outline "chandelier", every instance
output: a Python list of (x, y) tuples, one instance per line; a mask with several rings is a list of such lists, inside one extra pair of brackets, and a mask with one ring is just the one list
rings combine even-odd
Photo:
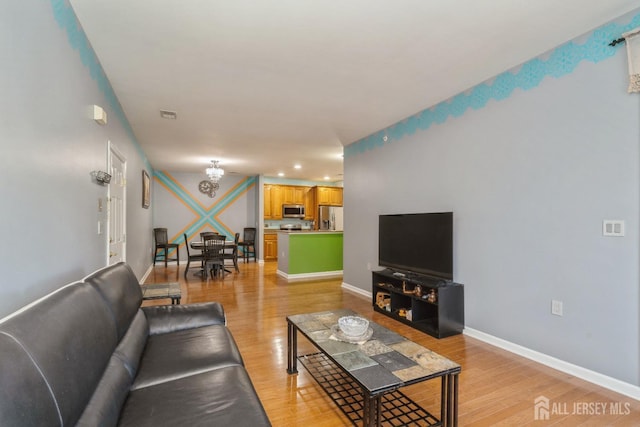
[(220, 178), (224, 175), (224, 170), (219, 167), (219, 161), (213, 159), (210, 166), (204, 171), (209, 178), (209, 180), (204, 180), (199, 183), (199, 189), (201, 193), (207, 194), (211, 198), (215, 197), (216, 192), (219, 188), (219, 182)]

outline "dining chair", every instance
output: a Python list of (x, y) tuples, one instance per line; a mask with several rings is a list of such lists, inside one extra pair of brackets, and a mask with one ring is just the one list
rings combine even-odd
[(196, 262), (198, 267), (198, 268), (202, 269), (203, 265), (203, 261), (204, 257), (201, 251), (199, 254), (191, 254), (187, 235), (188, 234), (184, 233), (184, 239), (185, 245), (187, 252), (187, 265), (184, 272), (185, 279), (190, 266), (190, 262)]
[(220, 234), (214, 231), (204, 231), (206, 232), (201, 232), (200, 235), (201, 240), (203, 240), (204, 236), (209, 235), (215, 235)]
[(238, 243), (238, 246), (242, 248), (245, 262), (248, 262), (253, 255), (254, 261), (256, 261), (255, 238), (256, 232), (256, 228), (252, 227), (247, 227), (243, 229), (243, 237), (242, 241)]
[(170, 243), (168, 240), (168, 235), (167, 228), (154, 228), (155, 249), (153, 263), (154, 267), (158, 258), (158, 250), (163, 251), (165, 267), (167, 267), (167, 262), (169, 261), (168, 254), (169, 250), (176, 249), (176, 257), (171, 259), (177, 261), (177, 265), (179, 265), (179, 244), (175, 243)]
[(235, 233), (233, 248), (231, 248), (226, 243), (225, 250), (223, 256), (224, 261), (228, 259), (232, 260), (234, 267), (236, 272), (239, 272), (238, 261), (238, 246), (240, 233)]
[(223, 235), (212, 234), (203, 236), (203, 278), (206, 279), (209, 272), (213, 278), (219, 273), (224, 277), (224, 257), (223, 259), (225, 242), (226, 237)]

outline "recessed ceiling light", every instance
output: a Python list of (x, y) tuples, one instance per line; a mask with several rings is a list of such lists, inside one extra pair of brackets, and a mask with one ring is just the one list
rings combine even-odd
[(280, 177), (282, 177), (286, 175), (282, 172), (279, 172), (278, 175)]
[(294, 169), (301, 169), (302, 166), (299, 164), (295, 164), (294, 167)]
[(177, 118), (177, 113), (173, 111), (164, 110), (160, 110), (160, 116), (165, 119), (176, 120)]

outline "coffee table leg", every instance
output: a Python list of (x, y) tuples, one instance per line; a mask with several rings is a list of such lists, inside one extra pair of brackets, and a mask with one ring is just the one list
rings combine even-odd
[(297, 368), (297, 329), (295, 325), (287, 320), (288, 324), (287, 346), (288, 352), (288, 364), (287, 371), (289, 374), (293, 374), (298, 373)]
[(458, 382), (459, 376), (457, 373), (450, 375), (450, 392), (451, 400), (449, 410), (451, 417), (449, 425), (453, 427), (457, 427), (458, 423)]
[(451, 374), (451, 373), (442, 377), (441, 406), (441, 421), (443, 426), (455, 427), (459, 424), (457, 422), (458, 414), (458, 373)]
[(380, 395), (373, 397), (364, 392), (363, 393), (363, 417), (362, 419), (363, 423), (363, 427), (379, 427), (381, 424), (381, 397)]
[(445, 375), (441, 377), (441, 407), (440, 420), (443, 426), (447, 426), (448, 416), (448, 386), (449, 376)]

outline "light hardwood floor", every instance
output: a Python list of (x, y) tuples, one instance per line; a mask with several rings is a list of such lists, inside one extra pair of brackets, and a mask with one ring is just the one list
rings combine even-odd
[[(438, 340), (373, 311), (369, 298), (341, 289), (341, 279), (289, 283), (275, 274), (276, 262), (268, 262), (264, 265), (240, 263), (240, 273), (229, 274), (224, 278), (202, 280), (192, 269), (184, 280), (184, 266), (156, 266), (144, 283), (179, 281), (182, 289), (182, 303), (217, 301), (222, 303), (226, 312), (229, 327), (239, 347), (252, 380), (273, 426), (350, 426), (349, 421), (299, 363), (299, 375), (287, 375), (287, 315), (346, 307), (460, 364), (459, 425), (467, 426), (640, 426), (640, 402), (463, 335)], [(404, 393), (432, 414), (439, 414), (440, 381), (433, 380), (404, 388)], [(534, 420), (534, 400), (540, 396), (550, 399), (550, 409), (555, 410), (546, 421)], [(299, 335), (299, 352), (313, 352), (314, 348)], [(145, 305), (168, 303), (161, 301), (149, 301)], [(612, 413), (615, 407), (620, 408), (619, 414)]]

